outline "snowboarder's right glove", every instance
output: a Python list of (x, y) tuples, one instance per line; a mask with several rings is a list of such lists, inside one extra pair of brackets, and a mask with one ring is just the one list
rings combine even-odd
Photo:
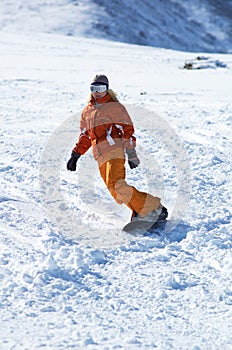
[(138, 157), (134, 148), (132, 149), (127, 149), (126, 152), (128, 156), (128, 163), (131, 169), (136, 168), (139, 164), (140, 162)]
[(67, 170), (74, 171), (76, 171), (76, 166), (77, 162), (81, 155), (79, 153), (73, 152), (72, 152), (70, 160), (67, 163)]

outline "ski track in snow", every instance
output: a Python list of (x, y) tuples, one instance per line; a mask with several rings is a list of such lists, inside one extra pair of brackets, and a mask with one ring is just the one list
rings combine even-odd
[[(85, 349), (210, 349), (231, 349), (232, 264), (231, 259), (231, 121), (232, 115), (231, 92), (232, 75), (231, 71), (232, 55), (214, 55), (228, 65), (226, 69), (195, 71), (185, 71), (179, 68), (192, 54), (79, 38), (71, 38), (53, 35), (26, 34), (22, 35), (3, 33), (0, 39), (2, 58), (0, 69), (1, 109), (1, 126), (0, 137), (1, 149), (0, 172), (1, 178), (0, 211), (1, 220), (0, 233), (0, 279), (1, 283), (0, 312), (0, 348), (4, 350), (13, 349)], [(120, 229), (128, 220), (130, 214), (126, 208), (116, 207), (100, 180), (97, 195), (91, 192), (90, 203), (84, 203), (88, 178), (83, 175), (83, 183), (78, 183), (77, 175), (66, 172), (65, 164), (75, 140), (70, 140), (70, 146), (54, 166), (60, 168), (61, 187), (68, 209), (64, 208), (64, 217), (71, 209), (79, 221), (76, 237), (69, 237), (56, 227), (44, 210), (39, 180), (41, 165), (44, 166), (43, 150), (56, 129), (84, 106), (90, 78), (100, 70), (109, 75), (112, 87), (117, 91), (122, 102), (147, 108), (159, 114), (178, 134), (187, 152), (191, 165), (191, 196), (182, 221), (170, 234), (169, 238), (131, 237), (122, 233)], [(162, 170), (164, 182), (164, 204), (172, 211), (178, 187), (175, 165), (156, 140), (146, 140), (146, 123), (141, 115), (141, 121), (137, 121), (138, 143), (146, 146)], [(156, 195), (156, 175), (151, 172), (141, 153), (141, 168), (128, 174), (128, 180), (145, 191), (149, 185)], [(92, 164), (92, 173), (98, 183), (94, 162), (90, 153), (80, 161), (84, 164)], [(99, 197), (106, 207), (94, 215), (94, 203)], [(99, 223), (103, 222), (101, 229), (103, 240), (96, 231)], [(92, 238), (81, 243), (79, 237)], [(78, 119), (75, 132), (78, 136)], [(80, 190), (84, 197), (77, 197)], [(112, 205), (113, 215), (108, 210)]]

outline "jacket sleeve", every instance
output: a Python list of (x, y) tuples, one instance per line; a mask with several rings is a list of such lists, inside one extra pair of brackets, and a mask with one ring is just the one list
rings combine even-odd
[(117, 116), (117, 122), (115, 123), (116, 127), (119, 127), (121, 131), (121, 135), (125, 149), (131, 149), (136, 147), (136, 139), (134, 135), (134, 128), (133, 123), (126, 109), (122, 104), (121, 106), (121, 110), (119, 114)]
[(91, 146), (91, 142), (88, 131), (86, 128), (85, 122), (82, 114), (80, 122), (80, 128), (81, 132), (79, 136), (79, 138), (73, 150), (73, 152), (78, 153), (82, 155), (87, 152), (87, 151)]

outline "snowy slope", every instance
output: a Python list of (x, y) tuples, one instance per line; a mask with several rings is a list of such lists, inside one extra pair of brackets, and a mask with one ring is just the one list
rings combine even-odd
[(110, 0), (55, 0), (37, 0), (32, 2), (23, 0), (1, 0), (0, 7), (0, 29), (5, 31), (57, 33), (74, 36), (84, 35), (93, 38), (103, 38), (122, 42), (160, 47), (171, 49), (198, 52), (232, 52), (232, 0), (190, 0), (186, 1), (178, 0), (136, 0)]
[[(136, 1), (137, 8), (131, 7), (134, 1), (100, 1), (38, 0), (34, 2), (2, 0), (0, 4), (1, 31), (0, 36), (0, 146), (0, 346), (0, 350), (69, 349), (179, 349), (206, 350), (231, 349), (232, 300), (231, 225), (231, 145), (232, 104), (231, 99), (232, 73), (232, 56), (220, 54), (196, 54), (119, 43), (115, 40), (187, 50), (231, 51), (230, 9), (232, 1)], [(78, 163), (78, 171), (73, 174), (66, 171), (66, 163), (79, 131), (80, 111), (85, 104), (89, 91), (89, 81), (96, 72), (104, 72), (109, 76), (111, 85), (130, 112), (135, 123), (140, 167), (132, 171), (127, 167), (127, 181), (140, 189), (161, 196), (170, 213), (171, 225), (162, 237), (132, 237), (122, 232), (121, 228), (128, 221), (130, 214), (127, 208), (115, 204), (102, 183), (90, 151)], [(155, 6), (154, 20), (162, 35), (153, 42), (154, 33), (153, 12)], [(192, 69), (183, 69), (187, 62)], [(108, 41), (94, 37), (113, 39)]]
[[(193, 54), (115, 43), (102, 40), (66, 37), (57, 35), (1, 33), (0, 41), (1, 59), (0, 72), (1, 104), (0, 213), (1, 217), (0, 236), (0, 348), (4, 350), (15, 349), (133, 349), (231, 349), (231, 332), (232, 317), (231, 212), (231, 129), (232, 107), (231, 101), (232, 55), (211, 55), (212, 60), (218, 59), (227, 64), (227, 68), (182, 70), (185, 60), (195, 58)], [(133, 237), (122, 233), (121, 228), (129, 219), (129, 211), (124, 207), (116, 206), (99, 178), (95, 163), (90, 152), (80, 160), (77, 173), (71, 174), (64, 168), (78, 132), (79, 112), (84, 105), (88, 94), (89, 81), (96, 72), (105, 72), (109, 76), (111, 85), (119, 94), (119, 99), (130, 107), (135, 121), (141, 166), (133, 171), (128, 170), (128, 181), (143, 190), (148, 190), (154, 194), (162, 194), (163, 202), (173, 214), (181, 185), (185, 184), (187, 207), (181, 224), (169, 233), (169, 238)], [(178, 178), (181, 156), (175, 153), (175, 148), (186, 156), (183, 167), (187, 172)], [(174, 140), (173, 149), (163, 131), (163, 125)], [(54, 223), (53, 204), (62, 215)], [(69, 218), (75, 223), (70, 231), (64, 230)]]

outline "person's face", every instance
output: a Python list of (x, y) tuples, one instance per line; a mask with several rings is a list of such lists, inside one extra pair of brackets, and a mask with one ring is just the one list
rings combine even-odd
[(100, 92), (96, 91), (98, 92), (93, 92), (92, 94), (95, 99), (98, 99), (103, 97), (106, 96), (107, 92), (108, 91)]

